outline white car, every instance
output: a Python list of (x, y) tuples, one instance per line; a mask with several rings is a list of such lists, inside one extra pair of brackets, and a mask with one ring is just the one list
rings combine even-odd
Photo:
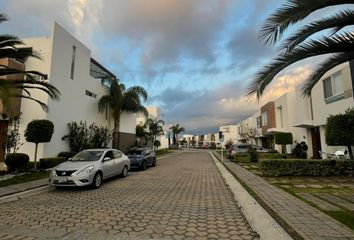
[(120, 151), (115, 149), (88, 149), (80, 152), (65, 162), (54, 167), (51, 171), (49, 182), (53, 187), (76, 186), (91, 186), (94, 188), (98, 188), (102, 185), (102, 180), (118, 175), (125, 177), (127, 176), (130, 169), (130, 159)]

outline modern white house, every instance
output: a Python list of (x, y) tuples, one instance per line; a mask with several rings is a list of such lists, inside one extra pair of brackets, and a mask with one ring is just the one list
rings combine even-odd
[[(29, 122), (35, 119), (46, 119), (52, 121), (54, 125), (54, 133), (51, 141), (47, 143), (39, 144), (38, 151), (38, 158), (55, 156), (62, 151), (69, 151), (69, 146), (67, 141), (63, 141), (62, 137), (68, 133), (68, 123), (73, 121), (77, 122), (84, 121), (88, 124), (94, 123), (98, 126), (102, 126), (107, 127), (112, 130), (114, 125), (110, 114), (100, 114), (98, 110), (98, 100), (104, 95), (108, 94), (108, 87), (101, 84), (101, 78), (107, 78), (116, 79), (115, 75), (108, 70), (90, 56), (92, 51), (58, 24), (54, 22), (50, 36), (23, 39), (27, 47), (31, 47), (41, 55), (41, 60), (33, 58), (28, 59), (23, 63), (26, 70), (34, 70), (47, 74), (49, 83), (55, 86), (61, 92), (60, 101), (54, 101), (48, 98), (46, 94), (37, 90), (31, 91), (31, 96), (45, 103), (49, 106), (49, 112), (45, 112), (37, 103), (22, 98), (20, 109), (21, 113), (21, 117), (19, 130), (21, 134), (21, 142), (23, 143), (18, 152), (23, 152), (29, 155), (32, 160), (34, 153), (34, 144), (25, 141), (24, 132)], [(135, 138), (136, 114), (122, 113), (119, 130), (121, 143), (119, 148), (124, 151), (135, 142)]]
[[(305, 83), (298, 84), (295, 89), (260, 107), (260, 109), (250, 117), (242, 121), (236, 125), (224, 126), (220, 126), (220, 131), (224, 132), (225, 140), (230, 139), (236, 142), (247, 142), (268, 148), (273, 148), (281, 152), (281, 146), (274, 143), (273, 135), (277, 133), (283, 133), (288, 132), (292, 133), (293, 139), (293, 144), (286, 147), (286, 151), (290, 153), (295, 144), (303, 141), (307, 144), (309, 148), (307, 153), (309, 157), (320, 158), (319, 151), (333, 153), (338, 150), (344, 150), (347, 146), (327, 146), (325, 139), (325, 126), (328, 116), (340, 113), (344, 113), (347, 109), (354, 107), (353, 89), (354, 81), (354, 61), (344, 63), (328, 71), (313, 88), (310, 97), (303, 97), (302, 90)], [(239, 129), (235, 134), (235, 128)]]
[(225, 146), (225, 143), (229, 141), (232, 141), (233, 143), (237, 143), (240, 138), (239, 131), (239, 125), (224, 125), (219, 127), (219, 131), (222, 132), (224, 137), (223, 146)]
[(337, 66), (327, 72), (313, 88), (310, 97), (302, 98), (302, 90), (303, 84), (297, 85), (295, 93), (296, 97), (295, 101), (296, 105), (294, 109), (296, 110), (294, 126), (301, 128), (306, 131), (306, 136), (309, 147), (308, 153), (315, 158), (319, 158), (320, 156), (319, 151), (333, 153), (338, 150), (346, 149), (346, 146), (327, 146), (325, 139), (325, 126), (328, 116), (343, 113), (349, 108), (353, 108), (354, 106), (353, 90), (354, 82), (354, 62), (350, 61)]
[[(147, 106), (146, 108), (148, 112), (148, 116), (147, 118), (144, 114), (138, 113), (136, 116), (136, 125), (139, 126), (143, 126), (145, 123), (147, 119), (160, 120), (161, 115), (162, 116), (160, 108), (156, 106)], [(169, 130), (167, 127), (163, 126), (164, 130), (164, 134), (156, 137), (156, 140), (160, 141), (161, 144), (160, 148), (168, 148), (169, 146), (168, 137), (167, 132), (168, 134)]]

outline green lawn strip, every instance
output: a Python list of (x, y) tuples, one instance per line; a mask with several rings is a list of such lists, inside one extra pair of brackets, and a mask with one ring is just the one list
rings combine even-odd
[[(295, 240), (303, 240), (304, 238), (302, 237), (289, 225), (274, 211), (257, 195), (257, 193), (235, 174), (224, 164), (222, 163), (224, 166), (235, 178), (243, 187), (268, 213), (291, 237)], [(219, 156), (216, 154), (213, 155), (215, 156), (220, 160)]]
[(167, 149), (159, 149), (161, 150), (157, 150), (156, 155), (156, 156), (160, 156), (168, 154), (174, 152)]
[(17, 176), (13, 177), (13, 178), (1, 181), (0, 182), (0, 187), (3, 187), (16, 184), (28, 182), (45, 178), (49, 177), (50, 172), (48, 171), (39, 171), (41, 172), (30, 173)]
[[(300, 189), (292, 187), (283, 187), (277, 184), (272, 184), (278, 187), (304, 202), (322, 212), (342, 223), (351, 229), (354, 230), (354, 212), (353, 212), (349, 210), (345, 209), (339, 205), (332, 203), (330, 203), (334, 205), (343, 210), (339, 211), (327, 211), (320, 208), (315, 204), (302, 198), (298, 195), (295, 193), (302, 192), (307, 193), (324, 192), (331, 193), (338, 192), (338, 189), (329, 188), (313, 189), (310, 188), (306, 189)], [(325, 199), (321, 199), (324, 200), (325, 202)]]

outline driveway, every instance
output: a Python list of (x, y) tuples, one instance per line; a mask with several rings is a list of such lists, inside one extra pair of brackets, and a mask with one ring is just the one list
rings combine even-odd
[(257, 239), (256, 234), (250, 227), (206, 150), (198, 152), (185, 152), (158, 160), (156, 167), (143, 171), (130, 172), (128, 178), (117, 178), (104, 183), (101, 188), (96, 190), (82, 189), (69, 189), (59, 190), (55, 189), (13, 202), (0, 205), (0, 239), (64, 239)]

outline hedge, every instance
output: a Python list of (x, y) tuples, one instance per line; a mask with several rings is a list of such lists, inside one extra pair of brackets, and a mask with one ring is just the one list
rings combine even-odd
[(4, 161), (7, 167), (9, 172), (17, 171), (21, 172), (26, 170), (29, 162), (29, 157), (27, 154), (21, 153), (11, 153), (6, 155), (5, 161)]
[(44, 169), (55, 167), (57, 165), (65, 161), (65, 157), (52, 157), (50, 158), (41, 158), (39, 162), (39, 168)]
[(77, 154), (75, 152), (71, 152), (63, 151), (64, 152), (59, 152), (58, 157), (64, 157), (66, 161), (70, 158), (74, 156), (75, 155)]
[[(266, 159), (279, 159), (284, 158), (284, 154), (276, 153), (267, 153), (257, 152), (258, 158), (259, 160)], [(236, 155), (235, 153), (234, 160), (236, 162), (250, 162), (251, 157), (250, 154), (251, 153), (237, 153)]]
[(346, 171), (349, 169), (354, 169), (354, 161), (346, 160), (320, 160), (298, 159), (274, 159), (270, 160), (260, 160), (259, 166), (263, 176), (322, 176), (343, 175), (347, 175)]

